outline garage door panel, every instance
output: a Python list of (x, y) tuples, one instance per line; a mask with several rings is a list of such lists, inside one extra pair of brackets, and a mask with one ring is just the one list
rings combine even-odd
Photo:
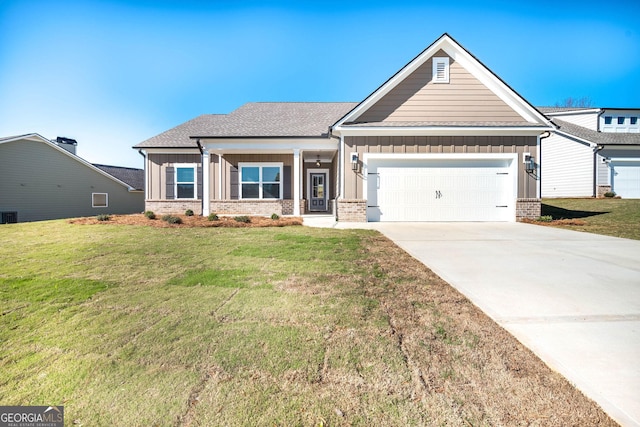
[(640, 161), (629, 161), (619, 162), (611, 161), (612, 173), (612, 190), (618, 195), (623, 198), (640, 198)]
[(415, 162), (379, 162), (371, 167), (376, 172), (369, 174), (368, 193), (368, 220), (374, 221), (510, 221), (511, 212), (513, 180), (507, 162), (500, 160), (492, 162), (483, 161), (479, 162), (424, 162), (420, 165)]

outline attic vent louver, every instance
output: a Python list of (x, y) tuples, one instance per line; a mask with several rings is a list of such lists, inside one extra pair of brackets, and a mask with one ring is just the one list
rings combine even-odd
[(432, 81), (435, 83), (449, 83), (449, 57), (433, 57), (433, 77)]

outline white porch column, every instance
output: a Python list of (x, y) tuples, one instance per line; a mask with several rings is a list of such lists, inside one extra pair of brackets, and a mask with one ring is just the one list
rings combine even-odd
[(294, 149), (293, 152), (293, 202), (293, 216), (300, 216), (300, 187), (301, 183), (300, 176), (300, 149)]
[(202, 215), (207, 217), (210, 213), (210, 155), (209, 150), (205, 148), (202, 155), (202, 196)]

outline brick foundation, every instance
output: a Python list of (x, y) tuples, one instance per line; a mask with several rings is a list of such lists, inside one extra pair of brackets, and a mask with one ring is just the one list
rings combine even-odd
[(541, 215), (541, 199), (535, 198), (522, 198), (516, 200), (516, 220), (527, 219), (538, 219)]
[(599, 198), (603, 198), (605, 193), (611, 192), (611, 186), (609, 185), (598, 185), (597, 188), (597, 197)]
[(145, 211), (151, 211), (157, 214), (184, 214), (187, 209), (191, 209), (196, 215), (202, 215), (202, 202), (199, 200), (145, 200)]
[(293, 215), (293, 200), (214, 200), (210, 202), (210, 212), (218, 214), (253, 215), (258, 215), (269, 216), (273, 214), (282, 215)]
[(342, 199), (337, 201), (337, 217), (338, 221), (347, 222), (367, 222), (367, 201), (359, 199)]

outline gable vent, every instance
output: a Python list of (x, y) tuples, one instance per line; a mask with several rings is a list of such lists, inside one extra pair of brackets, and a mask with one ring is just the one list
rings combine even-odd
[(449, 83), (449, 57), (433, 57), (433, 76), (432, 81), (435, 83)]

